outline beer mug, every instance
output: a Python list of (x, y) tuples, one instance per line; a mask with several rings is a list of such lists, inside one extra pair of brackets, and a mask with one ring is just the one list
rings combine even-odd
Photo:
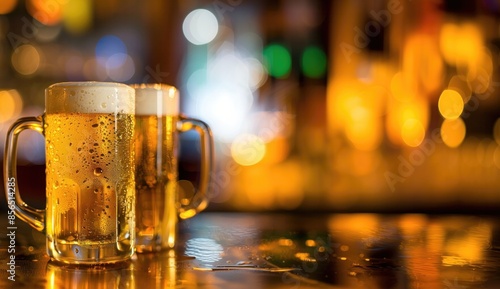
[[(183, 219), (189, 218), (205, 208), (208, 203), (207, 192), (212, 161), (213, 140), (210, 128), (202, 121), (184, 117), (179, 114), (179, 93), (175, 87), (163, 84), (140, 84), (131, 86), (135, 88), (136, 98), (136, 124), (135, 128), (136, 150), (136, 252), (149, 252), (172, 248), (175, 244), (178, 218)], [(177, 193), (178, 167), (178, 133), (195, 129), (200, 134), (201, 154), (201, 165), (199, 186), (192, 197), (180, 197)]]
[[(125, 84), (98, 82), (69, 82), (52, 85), (45, 90), (45, 112), (42, 116), (21, 118), (14, 123), (9, 130), (6, 142), (4, 164), (5, 177), (9, 180), (15, 180), (15, 201), (9, 208), (13, 209), (18, 217), (39, 231), (45, 231), (48, 256), (53, 260), (68, 264), (96, 264), (115, 263), (129, 259), (134, 251), (135, 215), (135, 173), (133, 140), (135, 105), (135, 91)], [(46, 208), (42, 210), (36, 209), (24, 203), (17, 186), (18, 182), (16, 174), (16, 161), (18, 136), (24, 129), (32, 129), (45, 135), (46, 161)], [(5, 188), (9, 201), (13, 198)]]

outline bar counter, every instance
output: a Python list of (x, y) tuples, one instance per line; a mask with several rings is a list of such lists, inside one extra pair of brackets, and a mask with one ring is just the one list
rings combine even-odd
[(135, 254), (129, 263), (120, 268), (70, 268), (51, 263), (45, 252), (45, 235), (31, 229), (20, 220), (16, 218), (15, 242), (15, 281), (9, 280), (8, 263), (11, 257), (8, 249), (10, 240), (6, 214), (1, 215), (0, 260), (0, 288), (139, 288), (143, 289), (164, 288), (362, 288), (385, 289), (397, 288), (488, 289), (500, 288), (500, 219), (496, 216), (400, 214), (385, 215), (379, 214), (219, 213), (205, 212), (180, 223), (178, 245), (175, 250), (152, 254)]

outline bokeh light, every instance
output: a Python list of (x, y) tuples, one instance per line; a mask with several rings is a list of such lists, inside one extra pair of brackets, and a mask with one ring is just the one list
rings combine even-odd
[(263, 159), (266, 152), (266, 146), (263, 140), (257, 136), (252, 134), (242, 134), (236, 138), (233, 142), (231, 146), (231, 154), (235, 162), (241, 165), (245, 166), (249, 166), (254, 165), (258, 163)]
[[(415, 96), (410, 100), (403, 102), (397, 101), (389, 102), (386, 123), (387, 134), (390, 140), (393, 144), (400, 145), (411, 143), (413, 141), (407, 142), (411, 139), (415, 139), (415, 136), (410, 136), (415, 132), (408, 132), (404, 127), (407, 121), (412, 120), (416, 120), (421, 124), (423, 128), (427, 127), (429, 120), (429, 113), (428, 100), (424, 98)], [(403, 138), (403, 132), (405, 135)], [(416, 136), (417, 140), (418, 136)]]
[(198, 116), (202, 116), (205, 121), (209, 124), (213, 131), (215, 136), (219, 141), (230, 142), (240, 133), (248, 113), (252, 105), (253, 97), (250, 89), (235, 84), (225, 83), (208, 82), (204, 84), (199, 84), (193, 95), (194, 99), (195, 112), (194, 115)]
[(265, 71), (264, 67), (260, 61), (255, 58), (248, 58), (244, 59), (249, 75), (249, 85), (252, 90), (256, 90), (257, 89), (263, 85), (267, 79), (267, 75)]
[(381, 122), (376, 120), (376, 116), (371, 108), (361, 104), (351, 104), (355, 105), (350, 111), (349, 116), (345, 125), (345, 131), (347, 137), (357, 149), (364, 150), (373, 150), (378, 147), (382, 139), (382, 129)]
[(3, 123), (18, 117), (21, 112), (23, 104), (22, 99), (18, 91), (13, 89), (14, 90), (0, 90), (0, 123)]
[(253, 125), (250, 129), (267, 143), (277, 138), (285, 138), (289, 136), (292, 132), (294, 127), (294, 123), (295, 117), (285, 112), (281, 112), (277, 111), (273, 112), (267, 111), (260, 111), (252, 114), (248, 121)]
[(382, 110), (386, 92), (385, 88), (375, 85), (367, 85), (361, 82), (346, 79), (338, 82), (335, 94), (334, 110), (333, 117), (339, 130), (342, 131), (354, 147), (361, 150), (368, 151), (378, 148), (382, 140), (383, 136)]
[(26, 0), (26, 7), (29, 14), (35, 19), (41, 23), (45, 25), (53, 25), (57, 24), (61, 21), (63, 13), (64, 8), (68, 1), (58, 1), (36, 0)]
[(301, 65), (302, 71), (304, 75), (310, 78), (319, 78), (323, 77), (326, 73), (327, 64), (327, 60), (325, 52), (319, 47), (315, 46), (306, 47), (303, 53), (301, 61)]
[(411, 147), (418, 147), (422, 142), (425, 136), (425, 129), (421, 122), (419, 120), (415, 119), (409, 119), (404, 122), (402, 129), (401, 135), (403, 140), (405, 144)]
[(442, 25), (440, 36), (440, 48), (443, 56), (446, 62), (451, 65), (465, 67), (472, 63), (477, 63), (479, 57), (482, 50), (483, 42), (483, 36), (481, 31), (477, 25), (472, 23), (464, 23), (460, 25), (452, 23), (449, 23)]
[(450, 79), (449, 83), (448, 88), (459, 93), (462, 97), (464, 103), (467, 103), (471, 97), (472, 93), (472, 91), (470, 85), (465, 77), (461, 75), (455, 75)]
[(464, 107), (464, 102), (462, 97), (457, 91), (449, 89), (445, 89), (442, 93), (439, 98), (438, 103), (438, 108), (442, 116), (447, 119), (456, 119), (462, 114)]
[(464, 139), (466, 134), (466, 129), (465, 124), (461, 118), (455, 119), (445, 119), (442, 124), (440, 132), (441, 133), (441, 137), (444, 143), (448, 146), (452, 148), (458, 147)]
[(467, 68), (467, 70), (462, 72), (466, 77), (470, 84), (474, 92), (480, 94), (484, 93), (490, 88), (494, 67), (492, 54), (490, 50), (485, 47), (481, 47), (481, 49), (475, 53), (477, 53), (476, 61), (471, 60)]
[(189, 13), (186, 17), (183, 22), (182, 28), (184, 35), (189, 42), (196, 45), (201, 45), (206, 44), (212, 41), (217, 36), (218, 30), (218, 23), (217, 19), (214, 14), (210, 11), (205, 9), (196, 9)]
[(128, 53), (128, 49), (122, 39), (114, 35), (106, 35), (99, 39), (95, 48), (95, 59), (88, 59), (84, 66), (84, 75), (89, 79), (105, 80), (109, 79), (120, 82), (125, 82), (131, 79), (134, 75), (136, 71), (135, 62), (132, 57)]
[(4, 0), (0, 1), (0, 14), (7, 14), (11, 12), (16, 6), (18, 1), (16, 0)]
[[(199, 91), (200, 86), (206, 85), (208, 82), (208, 77), (207, 70), (205, 69), (199, 69), (191, 73), (186, 82), (186, 89), (188, 94), (192, 96), (196, 96), (196, 95)], [(190, 113), (196, 113), (196, 111), (192, 112)]]
[(443, 75), (443, 62), (436, 41), (430, 36), (422, 33), (418, 33), (409, 37), (404, 46), (403, 59), (403, 70), (407, 78), (406, 81), (413, 84), (412, 89), (416, 89), (417, 85), (424, 88), (428, 92), (433, 92), (438, 90), (441, 86)]
[(221, 81), (232, 83), (243, 86), (248, 86), (250, 81), (250, 73), (248, 68), (244, 60), (240, 56), (235, 53), (231, 51), (223, 50), (224, 51), (219, 51), (218, 55), (212, 60), (208, 68), (208, 72), (210, 76), (212, 81)]
[(41, 59), (40, 54), (37, 49), (37, 48), (30, 44), (26, 44), (20, 46), (16, 48), (12, 55), (11, 60), (13, 66), (16, 71), (20, 74), (27, 76), (34, 74), (38, 69), (40, 65)]
[(92, 21), (92, 1), (86, 0), (72, 0), (68, 2), (63, 13), (63, 22), (65, 27), (68, 32), (75, 34), (80, 34), (86, 31), (91, 27)]
[[(99, 39), (96, 45), (95, 52), (96, 57), (99, 63), (102, 67), (111, 68), (115, 68), (119, 67), (124, 64), (127, 58), (127, 48), (123, 41), (119, 37), (112, 35), (106, 35)], [(110, 61), (111, 57), (113, 59)]]
[(390, 90), (392, 94), (392, 97), (399, 101), (407, 101), (415, 97), (415, 93), (412, 93), (412, 91), (409, 86), (409, 82), (407, 76), (402, 73), (404, 72), (396, 72), (391, 79), (390, 84)]
[[(121, 82), (125, 82), (131, 79), (135, 73), (135, 64), (133, 59), (128, 55), (123, 55), (118, 53), (111, 56), (106, 63), (106, 71), (110, 79), (114, 81)], [(118, 62), (122, 62), (123, 56), (125, 59), (121, 66), (115, 67), (114, 63)], [(118, 60), (115, 59), (118, 58)]]
[[(194, 117), (198, 117), (206, 121), (211, 127), (217, 140), (226, 143), (230, 143), (244, 131), (251, 132), (248, 126), (251, 126), (250, 122), (246, 119), (250, 114), (254, 101), (254, 93), (258, 87), (263, 84), (265, 78), (262, 64), (254, 56), (248, 56), (248, 52), (240, 52), (232, 43), (226, 42), (209, 55), (205, 66), (191, 71), (187, 68), (186, 75), (186, 103), (185, 112)], [(194, 49), (199, 51), (204, 49)], [(206, 58), (206, 55), (200, 56)]]
[(60, 35), (62, 30), (62, 26), (60, 25), (47, 26), (37, 23), (37, 29), (35, 34), (35, 38), (41, 42), (49, 42), (53, 41)]
[(288, 49), (282, 45), (278, 44), (271, 44), (265, 47), (263, 52), (264, 54), (265, 64), (267, 68), (268, 73), (272, 76), (278, 78), (284, 78), (290, 73), (291, 69), (291, 57), (290, 53)]

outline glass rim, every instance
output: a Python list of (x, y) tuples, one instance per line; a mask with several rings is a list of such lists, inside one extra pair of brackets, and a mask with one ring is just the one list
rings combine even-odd
[(178, 91), (177, 87), (176, 87), (173, 85), (171, 85), (163, 83), (137, 83), (133, 84), (130, 84), (130, 88), (131, 87), (135, 89), (148, 90), (155, 90), (159, 91), (164, 90), (169, 90), (173, 89), (177, 91)]
[(60, 88), (65, 88), (86, 87), (101, 87), (106, 88), (104, 87), (113, 88), (123, 88), (130, 89), (130, 86), (127, 85), (122, 83), (114, 82), (92, 81), (71, 81), (69, 82), (61, 82), (52, 84), (46, 89), (48, 90)]

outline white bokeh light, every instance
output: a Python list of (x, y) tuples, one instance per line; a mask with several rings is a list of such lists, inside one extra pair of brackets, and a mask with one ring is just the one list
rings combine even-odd
[(203, 116), (207, 121), (211, 127), (217, 139), (224, 142), (231, 142), (240, 132), (243, 127), (245, 119), (252, 105), (253, 99), (250, 89), (241, 86), (224, 83), (219, 83), (209, 82), (199, 87), (195, 94), (195, 101), (196, 111), (195, 115)]
[(206, 44), (212, 41), (216, 36), (218, 32), (218, 22), (214, 14), (208, 10), (204, 9), (196, 9), (189, 13), (184, 20), (182, 27), (184, 35), (188, 41), (196, 45), (201, 45)]

